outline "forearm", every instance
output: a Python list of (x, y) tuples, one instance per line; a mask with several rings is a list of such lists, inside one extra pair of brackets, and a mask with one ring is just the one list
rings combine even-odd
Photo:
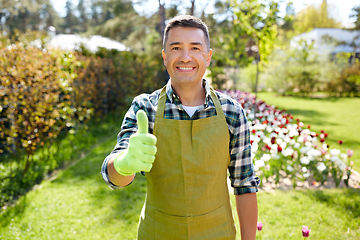
[(108, 162), (107, 168), (108, 172), (109, 179), (111, 182), (112, 183), (120, 187), (123, 187), (129, 185), (133, 180), (135, 176), (135, 174), (134, 174), (130, 176), (124, 176), (118, 173), (115, 169), (114, 164), (114, 160), (115, 160), (117, 156), (113, 156)]
[(256, 193), (247, 193), (249, 194), (237, 195), (235, 196), (236, 200), (236, 206), (240, 225), (241, 233), (241, 239), (244, 240), (255, 240), (256, 235), (257, 223), (258, 213), (257, 202), (257, 198)]

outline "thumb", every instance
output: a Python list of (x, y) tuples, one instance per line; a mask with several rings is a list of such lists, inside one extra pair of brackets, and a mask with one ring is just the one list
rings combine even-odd
[(148, 132), (148, 119), (146, 114), (143, 110), (139, 110), (137, 113), (137, 117), (138, 131), (139, 134), (147, 134)]

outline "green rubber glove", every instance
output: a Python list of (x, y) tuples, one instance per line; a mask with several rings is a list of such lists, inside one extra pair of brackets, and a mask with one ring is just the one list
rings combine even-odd
[(149, 172), (155, 159), (155, 155), (157, 150), (156, 145), (156, 136), (148, 133), (148, 119), (146, 113), (142, 110), (137, 111), (137, 117), (138, 131), (130, 137), (129, 142), (128, 148), (122, 152), (120, 154), (114, 161), (114, 166), (117, 172), (122, 175), (127, 176), (133, 175), (134, 173), (142, 171)]

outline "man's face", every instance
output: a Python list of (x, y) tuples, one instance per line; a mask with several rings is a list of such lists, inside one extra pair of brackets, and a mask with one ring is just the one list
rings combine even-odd
[(170, 76), (173, 85), (201, 83), (206, 69), (210, 63), (212, 51), (206, 43), (204, 33), (201, 29), (188, 27), (174, 27), (168, 33), (168, 37), (165, 48), (162, 52), (164, 63)]

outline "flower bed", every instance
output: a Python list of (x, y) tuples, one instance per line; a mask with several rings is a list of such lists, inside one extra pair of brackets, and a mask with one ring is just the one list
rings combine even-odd
[[(331, 148), (325, 143), (328, 135), (323, 129), (320, 133), (312, 132), (310, 126), (306, 126), (298, 119), (294, 119), (292, 115), (283, 110), (279, 110), (274, 106), (269, 105), (262, 101), (256, 101), (255, 96), (250, 93), (243, 92), (236, 90), (222, 91), (238, 101), (242, 106), (246, 113), (251, 134), (250, 138), (251, 144), (252, 159), (258, 176), (263, 180), (273, 179), (277, 185), (282, 177), (290, 179), (294, 188), (300, 183), (312, 178), (323, 186), (331, 177), (337, 188), (342, 180), (346, 186), (349, 186), (350, 176), (353, 174), (351, 158), (353, 154), (353, 150), (347, 150), (347, 153), (342, 153), (339, 149)], [(340, 139), (338, 144), (343, 144)]]

